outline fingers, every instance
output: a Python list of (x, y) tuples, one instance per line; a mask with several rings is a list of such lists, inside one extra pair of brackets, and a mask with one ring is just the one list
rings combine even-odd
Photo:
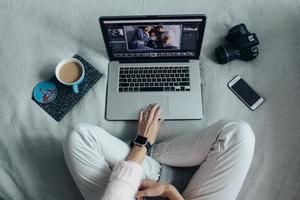
[(141, 182), (140, 188), (142, 188), (142, 190), (137, 192), (136, 194), (136, 198), (139, 200), (144, 198), (142, 197), (146, 197), (157, 196), (161, 195), (161, 194), (160, 190), (155, 186), (160, 183), (158, 183), (154, 181), (148, 180), (144, 180), (143, 182), (142, 180), (142, 184)]
[(159, 105), (154, 114), (154, 121), (158, 122), (160, 117), (161, 112), (161, 108)]
[(154, 114), (158, 108), (158, 104), (155, 104), (151, 107), (150, 112), (148, 118), (151, 122), (152, 121), (154, 117)]
[(144, 117), (143, 115), (144, 119), (148, 119), (149, 113), (152, 107), (152, 104), (150, 104), (146, 110), (146, 112), (144, 112)]
[(153, 105), (154, 104), (150, 104), (147, 109), (148, 114), (149, 113)]
[(144, 190), (148, 188), (153, 186), (155, 183), (153, 181), (147, 180), (143, 180), (140, 185), (139, 188), (139, 190)]
[(144, 190), (140, 191), (139, 190), (136, 194), (136, 198), (141, 199), (143, 197), (151, 197), (152, 195), (151, 194), (151, 190), (147, 189)]
[(144, 113), (143, 109), (141, 109), (139, 113), (139, 122), (142, 122)]
[(155, 183), (153, 181), (147, 180), (143, 180), (141, 184), (141, 185), (143, 188), (147, 188), (153, 186)]
[(139, 188), (139, 190), (142, 190), (146, 188), (147, 184), (146, 181), (148, 180), (143, 180), (140, 185)]
[(146, 119), (150, 121), (155, 120), (155, 121), (159, 121), (160, 116), (161, 112), (161, 109), (159, 105), (157, 104), (150, 104), (147, 109), (146, 111), (142, 110), (140, 111), (139, 115), (139, 119), (140, 123), (143, 119)]

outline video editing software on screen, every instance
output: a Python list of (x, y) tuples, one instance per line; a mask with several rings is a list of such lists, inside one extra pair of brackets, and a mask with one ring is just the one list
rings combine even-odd
[(109, 42), (113, 56), (117, 58), (144, 57), (168, 57), (193, 56), (196, 54), (197, 40), (199, 36), (199, 30), (202, 22), (201, 18), (196, 20), (181, 20), (180, 22), (177, 20), (145, 20), (123, 21), (104, 21), (105, 26), (108, 34)]

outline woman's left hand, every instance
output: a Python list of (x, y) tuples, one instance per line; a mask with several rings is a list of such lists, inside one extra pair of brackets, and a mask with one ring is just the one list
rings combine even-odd
[(141, 190), (137, 192), (136, 197), (137, 200), (143, 200), (143, 197), (153, 197), (158, 196), (165, 197), (165, 192), (167, 191), (168, 185), (168, 184), (161, 183), (148, 180), (144, 180), (141, 184), (139, 189)]
[(146, 197), (162, 197), (167, 198), (170, 200), (184, 200), (183, 198), (174, 186), (170, 184), (162, 183), (148, 180), (144, 180), (141, 184), (139, 190), (136, 195), (136, 199), (139, 200), (143, 200), (145, 196)]

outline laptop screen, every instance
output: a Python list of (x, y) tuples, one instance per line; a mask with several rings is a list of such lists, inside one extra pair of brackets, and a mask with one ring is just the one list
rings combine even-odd
[(205, 26), (205, 17), (201, 15), (202, 16), (195, 16), (191, 17), (185, 16), (185, 18), (176, 18), (176, 16), (163, 17), (160, 20), (158, 16), (151, 18), (151, 16), (145, 17), (132, 17), (130, 18), (126, 17), (114, 18), (104, 17), (100, 18), (101, 26), (108, 53), (112, 60), (139, 58), (171, 58), (175, 57), (178, 58), (182, 57), (195, 58), (199, 59), (201, 45)]

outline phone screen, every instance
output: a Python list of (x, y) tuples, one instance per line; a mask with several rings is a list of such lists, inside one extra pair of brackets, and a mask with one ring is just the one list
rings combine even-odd
[(242, 79), (240, 79), (231, 87), (238, 95), (239, 96), (250, 106), (251, 106), (257, 102), (261, 97)]

